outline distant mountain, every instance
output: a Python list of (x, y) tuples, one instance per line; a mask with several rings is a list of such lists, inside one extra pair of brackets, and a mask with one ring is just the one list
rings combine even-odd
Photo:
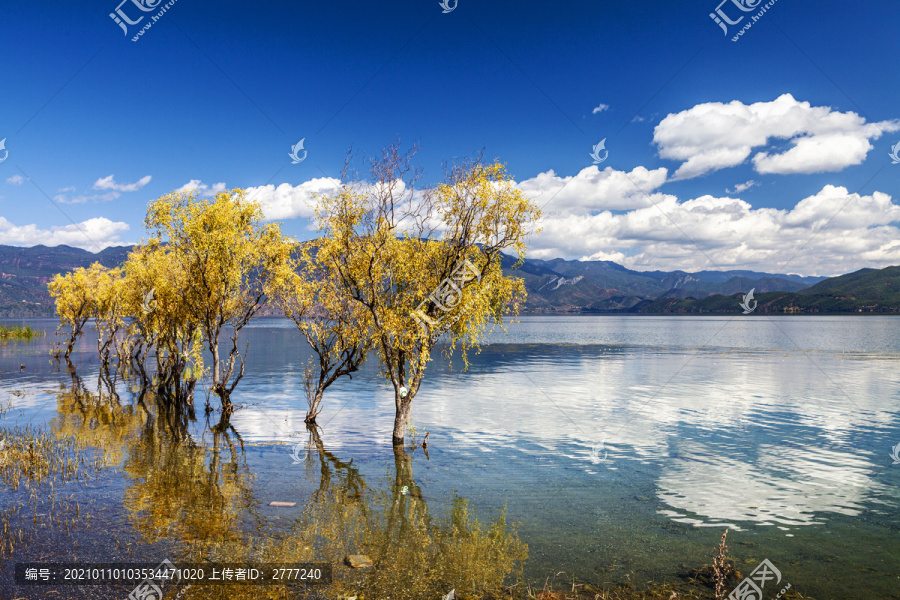
[[(659, 271), (645, 272), (633, 271), (611, 261), (580, 261), (527, 259), (521, 268), (510, 273), (522, 277), (528, 292), (528, 299), (525, 309), (529, 312), (542, 312), (621, 311), (630, 309), (641, 303), (662, 298), (703, 298), (718, 294), (745, 293), (754, 287), (760, 293), (772, 291), (797, 291), (822, 281), (822, 277), (805, 277), (797, 275), (777, 275), (741, 270), (688, 273), (683, 271), (665, 272)], [(509, 269), (515, 261), (509, 257), (503, 265)]]
[(900, 305), (900, 266), (893, 266), (879, 270), (867, 268), (848, 274), (827, 279), (803, 290), (801, 293), (805, 295), (833, 295), (843, 299), (848, 299), (873, 306), (894, 305)]
[[(753, 313), (766, 314), (900, 313), (900, 266), (893, 266), (878, 270), (869, 268), (845, 275), (829, 278), (797, 292), (776, 291), (755, 294), (756, 307)], [(742, 294), (730, 295), (717, 295), (699, 299), (664, 298), (644, 301), (631, 307), (628, 312), (666, 314), (734, 313), (740, 310), (739, 304), (743, 298)]]
[[(524, 313), (591, 312), (685, 313), (734, 312), (742, 295), (754, 289), (759, 313), (792, 311), (815, 312), (895, 311), (900, 304), (900, 266), (880, 270), (868, 269), (828, 279), (795, 275), (779, 275), (745, 270), (688, 272), (634, 271), (610, 261), (582, 261), (526, 259), (518, 269), (510, 270), (516, 260), (504, 256), (504, 267), (509, 274), (523, 278), (528, 294)], [(53, 317), (54, 309), (46, 286), (53, 275), (98, 262), (111, 268), (124, 262), (131, 246), (110, 247), (97, 254), (68, 246), (23, 248), (0, 245), (0, 317)]]
[(97, 261), (110, 268), (123, 263), (131, 247), (109, 247), (98, 253), (93, 253), (80, 249), (62, 245), (54, 247), (49, 247), (40, 245), (26, 248), (0, 245), (0, 317), (36, 317), (53, 316), (54, 312), (53, 304), (47, 289), (47, 283), (55, 274), (67, 272), (79, 267), (86, 267)]

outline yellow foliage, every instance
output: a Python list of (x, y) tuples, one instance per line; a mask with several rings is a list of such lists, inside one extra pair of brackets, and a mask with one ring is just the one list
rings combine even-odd
[(372, 181), (364, 183), (345, 181), (338, 193), (316, 196), (316, 215), (322, 235), (316, 259), (336, 274), (342, 293), (360, 303), (369, 317), (370, 335), (383, 365), (383, 374), (394, 386), (397, 412), (394, 428), (394, 443), (401, 443), (411, 407), (437, 340), (446, 333), (451, 349), (459, 345), (466, 366), (468, 349), (476, 348), (486, 331), (503, 324), (505, 316), (517, 314), (526, 293), (521, 279), (502, 274), (503, 251), (514, 251), (519, 263), (523, 260), (529, 227), (540, 218), (540, 210), (519, 190), (501, 163), (485, 165), (478, 161), (458, 165), (449, 172), (446, 182), (422, 193), (415, 190), (410, 163), (413, 151), (402, 155), (396, 145), (387, 148), (382, 158), (372, 163)]
[(97, 310), (97, 297), (96, 292), (103, 282), (107, 281), (111, 276), (109, 270), (99, 263), (94, 263), (88, 268), (78, 268), (66, 275), (56, 274), (48, 284), (49, 293), (55, 302), (57, 315), (60, 321), (60, 329), (69, 328), (69, 335), (65, 354), (66, 358), (71, 354), (76, 340), (81, 335), (84, 326)]
[(319, 240), (299, 245), (297, 255), (279, 264), (268, 281), (267, 293), (299, 329), (316, 355), (307, 366), (305, 379), (309, 408), (306, 420), (311, 423), (315, 421), (324, 390), (340, 377), (357, 371), (364, 362), (371, 347), (369, 317), (365, 308), (344, 292), (339, 281), (340, 274), (319, 259)]
[[(153, 201), (149, 206), (145, 224), (152, 236), (147, 245), (148, 252), (165, 255), (167, 265), (156, 265), (156, 272), (169, 280), (162, 289), (155, 288), (159, 314), (168, 317), (173, 310), (179, 322), (198, 328), (200, 337), (212, 354), (212, 389), (222, 396), (223, 404), (229, 404), (228, 397), (243, 374), (243, 360), (237, 348), (237, 334), (265, 304), (265, 284), (289, 257), (294, 244), (283, 237), (277, 224), (262, 224), (263, 213), (260, 204), (247, 198), (243, 189), (218, 193), (212, 201), (198, 199), (194, 193), (173, 193)], [(234, 333), (227, 361), (220, 357), (219, 343), (225, 326), (231, 327)], [(240, 360), (240, 373), (234, 374), (235, 362)]]

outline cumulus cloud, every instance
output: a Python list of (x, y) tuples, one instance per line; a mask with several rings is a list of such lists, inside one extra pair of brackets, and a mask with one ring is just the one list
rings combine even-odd
[(900, 208), (887, 193), (876, 192), (868, 196), (848, 192), (846, 188), (828, 185), (816, 194), (802, 199), (792, 209), (754, 208), (745, 200), (707, 195), (683, 201), (669, 194), (654, 194), (654, 206), (640, 207), (617, 215), (608, 210), (586, 216), (575, 211), (544, 219), (542, 233), (529, 239), (529, 256), (539, 258), (564, 257), (594, 260), (611, 260), (637, 270), (674, 269), (690, 270), (736, 268), (778, 272), (785, 268), (787, 272), (824, 275), (843, 273), (864, 267), (881, 267), (900, 264)]
[(674, 174), (674, 179), (686, 179), (744, 163), (756, 148), (764, 148), (774, 140), (786, 140), (791, 147), (786, 150), (761, 150), (751, 159), (755, 169), (762, 174), (780, 174), (833, 172), (862, 163), (873, 146), (869, 141), (877, 139), (884, 133), (900, 130), (900, 120), (870, 123), (854, 112), (838, 112), (829, 107), (812, 107), (809, 102), (799, 102), (790, 94), (785, 94), (774, 100), (746, 105), (739, 101), (727, 103), (713, 102), (700, 104), (682, 112), (669, 114), (655, 127), (654, 136), (661, 158), (682, 162)]
[(23, 246), (31, 246), (40, 244), (48, 246), (66, 245), (76, 247), (95, 252), (106, 247), (124, 244), (118, 237), (130, 229), (125, 222), (114, 222), (103, 217), (89, 219), (78, 224), (42, 229), (33, 224), (20, 226), (16, 226), (4, 217), (0, 217), (0, 244)]
[(136, 182), (128, 184), (119, 184), (114, 181), (114, 175), (110, 175), (99, 179), (93, 184), (93, 189), (98, 190), (112, 190), (120, 192), (131, 192), (138, 191), (150, 182), (152, 178), (150, 175), (145, 176)]
[(20, 175), (16, 174), (6, 179), (6, 183), (13, 185), (22, 185), (26, 179)]
[(596, 114), (607, 110), (611, 107), (607, 104), (601, 103), (596, 107), (592, 110), (592, 114)]
[(275, 186), (271, 184), (246, 189), (247, 197), (260, 201), (263, 207), (265, 218), (269, 220), (288, 219), (298, 217), (311, 218), (314, 214), (310, 202), (313, 194), (320, 193), (331, 193), (340, 188), (340, 181), (335, 178), (315, 178), (296, 186), (286, 183)]
[(650, 205), (653, 193), (667, 180), (667, 169), (648, 170), (644, 167), (637, 167), (630, 172), (620, 171), (608, 167), (601, 171), (595, 164), (583, 169), (575, 176), (561, 177), (551, 170), (519, 183), (518, 187), (540, 206), (545, 206), (545, 212), (549, 215), (568, 213), (587, 214), (601, 210), (627, 210)]
[(204, 184), (201, 180), (191, 180), (176, 191), (183, 193), (197, 192), (201, 196), (206, 197), (213, 196), (226, 190), (226, 184), (223, 182), (216, 183), (211, 185)]
[[(572, 176), (561, 177), (551, 170), (515, 184), (543, 209), (542, 232), (528, 239), (528, 255), (533, 258), (558, 258), (613, 261), (636, 270), (663, 270), (742, 269), (822, 275), (842, 274), (862, 267), (881, 267), (900, 264), (900, 207), (889, 194), (875, 190), (870, 196), (850, 192), (844, 187), (825, 185), (818, 192), (796, 201), (791, 209), (755, 208), (743, 198), (706, 195), (685, 199), (659, 190), (667, 180), (667, 170), (638, 167), (628, 172), (591, 165)], [(318, 178), (296, 185), (286, 184), (248, 188), (248, 196), (262, 202), (266, 220), (314, 217), (310, 201), (314, 193), (333, 193), (341, 183), (335, 178)], [(735, 186), (728, 194), (738, 194), (759, 184), (753, 179)]]

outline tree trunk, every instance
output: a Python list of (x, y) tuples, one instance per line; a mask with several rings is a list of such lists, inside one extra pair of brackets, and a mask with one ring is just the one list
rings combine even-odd
[(65, 354), (65, 358), (68, 360), (74, 348), (77, 338), (77, 333), (73, 333), (67, 342)]
[(305, 418), (305, 424), (316, 424), (316, 418), (320, 411), (319, 407), (323, 397), (324, 388), (320, 385), (319, 389), (316, 390), (314, 398), (310, 404), (310, 406)]
[(209, 345), (212, 357), (213, 367), (213, 388), (216, 392), (220, 389), (224, 390), (223, 382), (219, 382), (220, 376), (220, 367), (219, 360), (220, 356), (219, 352), (218, 335), (216, 335)]
[(393, 446), (402, 446), (404, 443), (404, 439), (407, 426), (411, 414), (412, 400), (411, 394), (404, 398), (399, 398), (399, 393), (395, 392), (397, 396), (395, 399), (396, 411), (393, 432)]

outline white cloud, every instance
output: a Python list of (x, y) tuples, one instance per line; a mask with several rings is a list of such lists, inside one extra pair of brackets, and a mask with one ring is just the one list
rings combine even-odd
[(592, 110), (592, 114), (596, 114), (607, 110), (611, 107), (607, 104), (601, 103), (596, 107)]
[(650, 171), (644, 167), (638, 167), (628, 173), (608, 167), (602, 171), (595, 165), (582, 169), (576, 176), (560, 177), (551, 170), (519, 183), (518, 187), (540, 206), (546, 206), (545, 211), (549, 214), (573, 213), (588, 214), (601, 210), (627, 210), (651, 205), (652, 193), (665, 182), (667, 177), (667, 170), (663, 168)]
[(604, 211), (589, 216), (577, 210), (553, 214), (544, 219), (543, 232), (529, 240), (529, 256), (538, 258), (563, 257), (614, 261), (637, 270), (688, 270), (736, 268), (778, 272), (787, 261), (786, 272), (825, 275), (844, 273), (864, 267), (881, 267), (900, 264), (900, 208), (887, 193), (875, 192), (869, 196), (850, 193), (846, 188), (827, 185), (816, 194), (800, 200), (791, 210), (753, 207), (743, 200), (706, 195), (685, 201), (669, 194), (653, 194), (655, 206), (640, 207), (620, 214)]
[(738, 194), (760, 184), (752, 180), (749, 180), (743, 183), (737, 184), (733, 190), (726, 189), (726, 194)]
[(315, 193), (332, 193), (340, 187), (340, 181), (333, 178), (316, 178), (295, 186), (284, 182), (276, 187), (272, 184), (246, 189), (247, 197), (258, 200), (262, 204), (266, 220), (276, 220), (302, 217), (311, 218), (314, 214), (309, 202)]
[(0, 216), (0, 244), (23, 246), (31, 246), (40, 244), (48, 246), (66, 245), (81, 248), (94, 252), (109, 246), (122, 245), (119, 236), (130, 229), (125, 222), (114, 222), (103, 217), (89, 219), (76, 225), (70, 225), (45, 229), (39, 229), (35, 224), (20, 226), (16, 226), (5, 218)]
[(114, 181), (114, 175), (110, 175), (99, 179), (94, 184), (92, 189), (99, 190), (114, 190), (120, 192), (129, 192), (138, 191), (150, 182), (152, 178), (150, 175), (145, 176), (135, 183), (125, 184), (119, 184)]
[(21, 185), (25, 182), (25, 178), (18, 174), (16, 174), (6, 179), (6, 183), (13, 185)]
[[(560, 176), (551, 170), (515, 184), (543, 210), (543, 232), (528, 239), (528, 256), (535, 258), (556, 258), (610, 260), (636, 270), (662, 270), (741, 269), (821, 275), (841, 274), (864, 267), (883, 267), (900, 263), (900, 205), (889, 195), (878, 190), (867, 196), (851, 193), (845, 188), (826, 184), (817, 193), (797, 199), (791, 209), (757, 208), (739, 197), (704, 195), (687, 199), (660, 191), (669, 176), (666, 168), (651, 170), (641, 166), (626, 172), (592, 165), (571, 176)], [(249, 197), (261, 200), (267, 220), (314, 217), (310, 201), (315, 193), (333, 193), (341, 183), (335, 178), (318, 178), (296, 185), (286, 183), (246, 189)], [(726, 193), (738, 195), (760, 184), (750, 179)]]
[(696, 105), (688, 110), (667, 115), (654, 130), (654, 142), (658, 145), (661, 158), (683, 162), (674, 174), (674, 179), (686, 179), (743, 163), (749, 158), (754, 149), (766, 147), (772, 140), (787, 140), (792, 147), (786, 151), (766, 150), (758, 152), (752, 159), (755, 169), (762, 174), (778, 174), (832, 172), (862, 163), (873, 146), (869, 141), (877, 139), (884, 133), (900, 130), (900, 120), (870, 123), (854, 112), (838, 112), (829, 107), (813, 107), (807, 102), (799, 102), (787, 93), (772, 101), (746, 105), (739, 101), (727, 103), (713, 102)]
[(199, 180), (191, 180), (176, 191), (183, 193), (197, 192), (199, 196), (206, 197), (213, 196), (226, 190), (226, 184), (223, 182), (216, 183), (211, 185), (204, 184)]
[(869, 150), (874, 149), (867, 137), (844, 133), (817, 135), (791, 140), (792, 148), (780, 154), (771, 155), (766, 152), (757, 153), (752, 159), (757, 172), (764, 174), (777, 174), (810, 173), (830, 171), (839, 171), (848, 166), (860, 164), (864, 161)]
[(58, 190), (58, 192), (62, 193), (75, 191), (77, 189), (73, 186), (68, 186), (70, 187), (65, 187)]

